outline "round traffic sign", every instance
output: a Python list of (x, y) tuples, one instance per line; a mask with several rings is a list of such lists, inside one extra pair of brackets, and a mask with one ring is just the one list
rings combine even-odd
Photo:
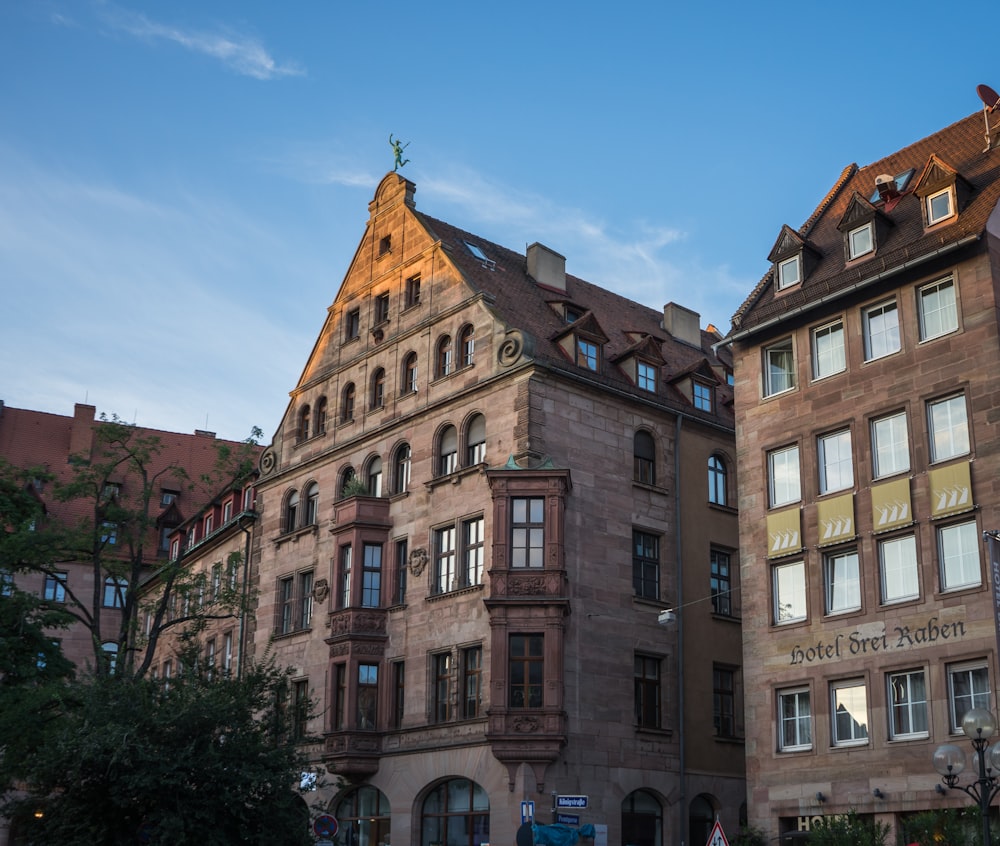
[(313, 824), (313, 828), (316, 835), (323, 838), (327, 838), (335, 836), (339, 827), (338, 821), (332, 815), (324, 814), (316, 818)]

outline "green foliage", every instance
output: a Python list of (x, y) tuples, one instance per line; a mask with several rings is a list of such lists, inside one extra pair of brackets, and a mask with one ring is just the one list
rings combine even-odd
[(751, 826), (741, 826), (739, 831), (730, 841), (731, 846), (767, 846), (767, 837), (764, 831), (758, 828)]
[[(962, 808), (946, 808), (922, 811), (902, 819), (902, 843), (908, 844), (916, 843), (920, 846), (964, 846), (971, 843), (978, 843), (980, 838), (981, 824), (979, 807), (970, 805)], [(997, 835), (994, 828), (994, 840)]]
[(241, 843), (274, 846), (307, 846), (309, 810), (295, 789), (307, 764), (292, 739), (294, 717), (286, 708), (287, 678), (272, 662), (251, 666), (242, 678), (208, 678), (191, 663), (199, 650), (194, 645), (184, 657), (185, 672), (169, 682), (133, 677), (93, 676), (71, 685), (51, 731), (18, 764), (24, 792), (8, 798), (0, 812), (14, 820), (21, 841), (28, 846), (56, 843), (71, 846), (133, 844), (148, 835), (148, 843), (175, 846), (228, 846)]
[(854, 846), (884, 846), (890, 829), (888, 824), (863, 819), (852, 809), (845, 815), (824, 817), (811, 826), (809, 842), (810, 846), (843, 846), (848, 843)]
[(345, 484), (343, 488), (342, 494), (345, 498), (353, 496), (365, 496), (369, 494), (367, 486), (361, 479), (352, 476)]

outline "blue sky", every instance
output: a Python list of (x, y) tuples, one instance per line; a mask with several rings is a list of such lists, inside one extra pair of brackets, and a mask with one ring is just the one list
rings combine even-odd
[(9, 406), (67, 414), (82, 400), (145, 426), (182, 432), (202, 428), (243, 439), (256, 424), (270, 440), (361, 236), (374, 188), (393, 164), (389, 133), (409, 143), (404, 175), (415, 182), (417, 208), (516, 250), (538, 240), (566, 256), (568, 271), (656, 308), (675, 300), (722, 329), (761, 276), (782, 223), (799, 227), (848, 163), (867, 164), (980, 109), (976, 84), (1000, 85), (1000, 63), (995, 58), (996, 3), (882, 2), (855, 9), (836, 3), (519, 2), (193, 2), (10, 0), (0, 5), (0, 395)]

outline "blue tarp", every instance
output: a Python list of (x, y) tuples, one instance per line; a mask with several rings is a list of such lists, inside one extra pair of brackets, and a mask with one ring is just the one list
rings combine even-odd
[(596, 835), (593, 824), (586, 824), (577, 829), (561, 824), (553, 824), (551, 825), (532, 825), (532, 831), (535, 846), (574, 846), (578, 841), (580, 837), (587, 837), (592, 838)]

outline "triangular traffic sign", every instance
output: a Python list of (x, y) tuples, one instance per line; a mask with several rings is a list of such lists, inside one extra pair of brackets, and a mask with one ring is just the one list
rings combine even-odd
[(712, 829), (709, 837), (706, 846), (730, 846), (721, 825), (721, 822), (717, 819)]

